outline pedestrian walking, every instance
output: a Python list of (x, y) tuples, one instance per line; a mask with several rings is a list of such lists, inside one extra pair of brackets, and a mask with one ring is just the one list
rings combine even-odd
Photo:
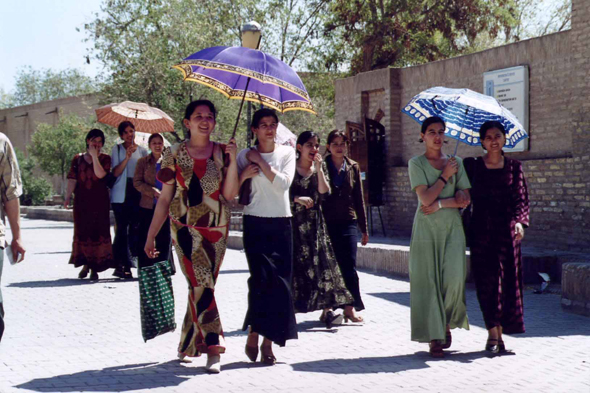
[(450, 330), (456, 328), (469, 329), (465, 300), (465, 282), (466, 274), (465, 241), (459, 209), (468, 205), (470, 184), (460, 158), (447, 156), (442, 150), (444, 141), (445, 123), (440, 117), (430, 117), (423, 122), (421, 130), (421, 139), (425, 144), (426, 150), (423, 155), (413, 157), (409, 161), (409, 176), (412, 190), (418, 195), (418, 206), (414, 219), (410, 249), (410, 295), (411, 317), (411, 340), (430, 343), (430, 354), (434, 357), (444, 357), (443, 349), (451, 347), (452, 338)]
[(115, 267), (110, 230), (110, 213), (109, 192), (107, 184), (111, 165), (111, 157), (100, 152), (105, 142), (104, 133), (98, 129), (91, 129), (86, 136), (86, 152), (77, 154), (72, 160), (70, 169), (67, 176), (68, 180), (64, 203), (66, 209), (70, 204), (72, 193), (74, 194), (73, 216), (74, 220), (74, 232), (71, 257), (69, 263), (82, 268), (78, 275), (80, 279), (85, 279), (90, 271), (90, 280), (99, 280), (98, 273), (106, 270)]
[(225, 352), (225, 343), (222, 326), (215, 298), (215, 286), (226, 249), (230, 218), (229, 201), (233, 200), (238, 192), (237, 148), (233, 138), (226, 146), (209, 140), (216, 125), (216, 109), (209, 100), (192, 101), (187, 107), (183, 123), (189, 132), (189, 139), (164, 150), (158, 178), (163, 186), (145, 244), (145, 253), (152, 258), (157, 257), (158, 251), (155, 246), (156, 237), (169, 214), (171, 233), (181, 268), (187, 280), (189, 291), (187, 312), (184, 319), (178, 353), (180, 359), (207, 354), (206, 370), (211, 373), (221, 372), (220, 355)]
[(482, 146), (486, 152), (482, 157), (464, 159), (464, 164), (471, 183), (472, 213), (468, 235), (470, 239), (471, 265), (478, 299), (488, 333), (485, 350), (497, 353), (507, 352), (502, 334), (516, 334), (525, 332), (523, 313), (523, 283), (521, 253), (521, 242), (524, 236), (524, 228), (529, 227), (529, 205), (527, 185), (521, 162), (504, 156), (502, 149), (506, 141), (506, 133), (502, 123), (495, 121), (488, 121), (481, 126), (480, 135)]
[[(4, 134), (0, 132), (0, 209), (2, 209), (9, 222), (12, 235), (11, 247), (7, 247), (5, 236), (5, 229), (6, 231), (4, 215), (0, 221), (0, 248), (2, 248), (2, 252), (0, 252), (0, 282), (2, 274), (4, 257), (4, 250), (10, 254), (8, 258), (16, 263), (24, 261), (26, 251), (21, 237), (20, 224), (20, 203), (19, 198), (22, 194), (22, 182), (19, 168), (15, 152), (9, 138)], [(4, 305), (1, 290), (0, 291), (0, 339), (1, 341), (5, 328), (5, 318)]]
[(148, 155), (147, 149), (135, 144), (135, 126), (129, 121), (122, 121), (118, 127), (118, 133), (123, 142), (116, 145), (112, 148), (111, 157), (113, 169), (112, 173), (117, 179), (111, 191), (111, 203), (116, 222), (113, 248), (116, 265), (114, 276), (127, 279), (132, 278), (131, 267), (135, 267), (133, 260), (138, 254), (138, 245), (139, 205), (141, 195), (135, 188), (133, 184), (133, 178), (138, 160)]
[(332, 310), (352, 303), (353, 299), (346, 287), (339, 268), (326, 227), (321, 200), (331, 193), (323, 163), (323, 159), (319, 152), (320, 138), (315, 132), (305, 131), (299, 135), (296, 145), (297, 152), (296, 171), (290, 190), (291, 209), (293, 214), (293, 231), (294, 256), (293, 269), (293, 298), (296, 313), (305, 313), (317, 310), (323, 310), (319, 320), (325, 324), (328, 329), (333, 325), (342, 324), (343, 314), (336, 315)]
[(363, 318), (355, 312), (365, 309), (361, 296), (359, 278), (356, 268), (357, 246), (358, 237), (357, 232), (359, 227), (362, 234), (361, 245), (366, 245), (369, 241), (360, 166), (346, 155), (349, 139), (343, 131), (334, 130), (328, 134), (326, 149), (328, 153), (325, 160), (328, 171), (331, 193), (324, 198), (322, 205), (329, 235), (346, 287), (353, 297), (353, 302), (344, 306), (344, 320), (359, 323), (365, 322)]
[[(139, 233), (138, 238), (139, 244), (145, 244), (154, 213), (154, 209), (161, 194), (162, 184), (155, 175), (161, 170), (162, 158), (162, 154), (164, 147), (164, 140), (161, 134), (155, 134), (151, 134), (148, 140), (148, 145), (151, 151), (149, 155), (138, 160), (133, 180), (134, 187), (141, 193), (141, 198), (139, 202)], [(147, 254), (142, 249), (138, 256), (138, 268), (150, 266), (157, 262), (170, 260), (171, 254), (171, 240), (169, 219), (167, 218), (157, 235), (155, 239), (156, 243), (156, 249), (159, 251), (158, 258), (149, 258)]]
[(259, 109), (253, 116), (251, 128), (257, 139), (255, 148), (242, 150), (238, 156), (238, 165), (240, 173), (240, 185), (246, 180), (251, 179), (248, 204), (244, 208), (243, 224), (244, 230), (243, 242), (250, 272), (248, 302), (248, 308), (243, 327), (244, 331), (249, 328), (245, 351), (250, 360), (257, 361), (259, 334), (264, 337), (261, 347), (261, 362), (271, 365), (277, 363), (272, 348), (272, 342), (284, 347), (287, 340), (297, 338), (296, 323), (291, 289), (293, 260), (292, 217), (289, 199), (289, 191), (295, 172), (295, 150), (291, 147), (275, 144), (276, 132), (279, 121), (275, 111), (268, 109)]

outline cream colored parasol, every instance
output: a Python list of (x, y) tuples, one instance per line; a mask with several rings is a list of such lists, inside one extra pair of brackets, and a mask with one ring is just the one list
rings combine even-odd
[(123, 121), (130, 121), (135, 127), (136, 131), (153, 134), (153, 133), (170, 132), (174, 132), (174, 121), (166, 113), (159, 109), (155, 108), (143, 103), (139, 103), (128, 101), (110, 104), (96, 109), (97, 121), (101, 123), (116, 127)]

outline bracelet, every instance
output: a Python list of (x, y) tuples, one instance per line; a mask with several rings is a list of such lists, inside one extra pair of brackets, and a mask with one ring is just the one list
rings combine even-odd
[(442, 208), (441, 200), (438, 200), (438, 205), (439, 209), (443, 209)]
[(447, 180), (445, 180), (442, 176), (442, 175), (437, 179), (440, 179), (445, 185), (447, 184)]

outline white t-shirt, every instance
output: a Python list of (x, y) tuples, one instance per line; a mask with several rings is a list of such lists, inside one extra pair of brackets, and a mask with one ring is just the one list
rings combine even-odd
[[(292, 216), (289, 198), (289, 189), (295, 175), (296, 163), (296, 156), (295, 151), (292, 147), (280, 145), (275, 145), (275, 150), (270, 153), (260, 153), (261, 157), (273, 168), (278, 171), (272, 183), (261, 170), (258, 175), (253, 177), (250, 198), (250, 204), (244, 207), (243, 214), (253, 216), (275, 218)], [(238, 169), (240, 173), (251, 163), (245, 158), (249, 149), (244, 149), (238, 154), (237, 159)]]

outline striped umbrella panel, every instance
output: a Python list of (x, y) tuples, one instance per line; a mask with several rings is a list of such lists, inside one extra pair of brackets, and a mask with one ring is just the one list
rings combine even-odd
[(430, 116), (440, 116), (446, 123), (445, 134), (466, 144), (474, 146), (481, 144), (479, 134), (479, 130), (482, 124), (487, 121), (497, 121), (503, 124), (506, 130), (506, 147), (513, 147), (522, 140), (529, 136), (515, 116), (498, 102), (495, 98), (474, 92), (468, 89), (450, 89), (442, 87), (436, 87), (427, 90), (415, 96), (402, 110), (420, 124)]

